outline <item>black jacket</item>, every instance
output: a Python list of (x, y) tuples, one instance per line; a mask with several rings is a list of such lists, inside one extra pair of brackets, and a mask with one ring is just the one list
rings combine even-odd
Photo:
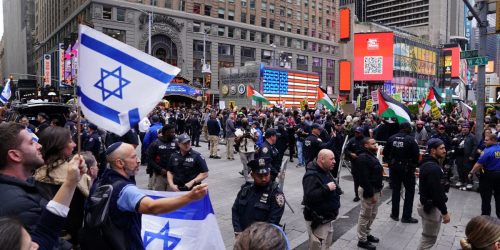
[(439, 209), (443, 215), (447, 213), (447, 208), (446, 204), (447, 198), (444, 187), (442, 183), (444, 176), (443, 171), (439, 164), (437, 159), (428, 155), (424, 155), (422, 160), (419, 164), (420, 171), (419, 178), (420, 200), (421, 204), (425, 205), (428, 201), (431, 201), (433, 206)]
[(221, 132), (221, 128), (217, 120), (218, 119), (209, 119), (207, 122), (207, 124), (208, 134), (214, 136), (219, 136), (220, 132)]
[(333, 220), (337, 217), (340, 206), (340, 197), (336, 188), (336, 190), (331, 191), (327, 185), (330, 182), (334, 182), (333, 176), (327, 171), (325, 171), (319, 167), (315, 161), (314, 161), (307, 165), (305, 174), (302, 181), (304, 194), (303, 199), (303, 203), (306, 207), (304, 210), (304, 218), (308, 221), (312, 221), (314, 216), (313, 212), (327, 220)]
[(394, 135), (389, 138), (384, 149), (384, 156), (386, 161), (392, 165), (397, 164), (406, 166), (408, 165), (416, 167), (419, 157), (419, 148), (417, 143), (414, 137), (404, 132), (401, 132)]
[(36, 187), (33, 179), (29, 178), (27, 182), (10, 176), (0, 175), (0, 190), (2, 191), (2, 195), (0, 195), (0, 217), (13, 217), (19, 220), (24, 225), (28, 227), (28, 231), (32, 231), (42, 213), (42, 209), (47, 205), (48, 201), (41, 196)]
[(309, 162), (311, 162), (316, 158), (318, 154), (321, 149), (331, 148), (333, 146), (334, 140), (335, 139), (331, 138), (330, 137), (328, 142), (324, 142), (317, 136), (313, 134), (311, 134), (305, 139), (304, 143), (304, 147), (303, 149), (306, 166)]
[(171, 156), (176, 150), (176, 140), (167, 140), (160, 136), (160, 137), (151, 144), (148, 148), (147, 155), (148, 153), (148, 158), (147, 173), (155, 173), (160, 176), (161, 170), (163, 169), (167, 170), (168, 163)]
[(356, 173), (355, 177), (360, 185), (363, 189), (363, 197), (368, 198), (373, 197), (374, 193), (381, 191), (383, 187), (383, 169), (380, 163), (375, 154), (363, 148), (361, 152), (358, 156), (354, 163), (356, 169)]

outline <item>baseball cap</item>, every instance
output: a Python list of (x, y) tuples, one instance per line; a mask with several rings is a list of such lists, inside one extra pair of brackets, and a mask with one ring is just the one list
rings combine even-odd
[(260, 158), (252, 160), (248, 162), (247, 166), (250, 167), (252, 172), (259, 174), (266, 174), (270, 173), (271, 169), (271, 159), (266, 157), (267, 158)]
[(314, 129), (321, 129), (321, 126), (319, 124), (315, 123), (313, 124), (312, 124), (311, 128)]
[(97, 130), (97, 128), (98, 128), (95, 124), (91, 123), (88, 125), (88, 129), (89, 128), (93, 130)]
[(428, 141), (427, 142), (427, 151), (430, 151), (430, 149), (435, 149), (441, 145), (445, 143), (440, 139), (436, 138), (432, 138)]
[(362, 127), (356, 127), (355, 132), (363, 133), (362, 132), (364, 131)]
[(277, 129), (272, 128), (268, 128), (265, 132), (265, 138), (267, 138), (274, 135), (278, 135), (277, 131), (275, 130)]
[(183, 134), (179, 135), (177, 139), (178, 139), (178, 142), (182, 144), (187, 142), (190, 141), (190, 137), (186, 134)]

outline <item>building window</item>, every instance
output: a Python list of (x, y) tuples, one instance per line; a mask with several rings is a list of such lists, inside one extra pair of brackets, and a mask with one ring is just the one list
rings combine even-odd
[(311, 35), (312, 37), (316, 37), (316, 30), (314, 29), (311, 30)]
[(179, 10), (181, 11), (185, 11), (185, 6), (186, 2), (185, 1), (181, 1), (180, 3)]
[(153, 6), (156, 6), (157, 4), (157, 0), (150, 0), (150, 4)]
[(242, 12), (240, 16), (240, 20), (242, 23), (246, 23), (247, 22), (246, 18), (247, 19), (246, 13)]
[(264, 60), (270, 61), (272, 59), (272, 55), (273, 51), (269, 50), (262, 49), (261, 52), (261, 59)]
[(303, 50), (307, 50), (308, 48), (309, 42), (307, 41), (303, 41), (302, 48)]
[(301, 34), (301, 29), (299, 28), (297, 28), (296, 31), (297, 34)]
[(213, 8), (209, 5), (205, 5), (204, 8), (204, 15), (207, 16), (211, 16), (211, 8)]
[(267, 19), (263, 17), (261, 19), (261, 25), (262, 27), (266, 27), (267, 25)]
[(292, 24), (287, 24), (287, 32), (292, 32)]
[(301, 5), (301, 0), (296, 0), (296, 5), (300, 5), (299, 6)]
[(274, 29), (274, 19), (270, 19), (269, 24), (269, 28)]
[(315, 67), (322, 67), (322, 58), (313, 57), (313, 61), (312, 66)]
[(284, 6), (280, 6), (280, 8), (279, 12), (280, 16), (284, 17), (285, 15), (285, 7)]
[(285, 47), (285, 44), (286, 38), (282, 36), (281, 35), (279, 45), (283, 47), (284, 45)]
[(229, 38), (233, 38), (234, 36), (234, 27), (228, 27), (228, 36)]
[(275, 12), (275, 5), (274, 4), (270, 4), (269, 9), (272, 14), (276, 13)]
[(255, 50), (256, 52), (255, 48), (243, 47), (241, 47), (241, 56), (244, 57), (255, 58)]
[(330, 82), (334, 82), (334, 76), (335, 76), (333, 72), (327, 72), (326, 75), (327, 81)]
[(125, 21), (126, 11), (124, 8), (117, 8), (117, 21)]
[(193, 24), (193, 32), (200, 32), (201, 30), (201, 23), (196, 21), (194, 21)]
[(229, 0), (227, 1), (231, 4), (234, 4), (234, 0)]
[(247, 5), (247, 0), (241, 0), (241, 5), (242, 7), (246, 7)]
[(308, 34), (309, 36), (308, 28), (304, 28), (304, 30), (303, 34), (307, 36)]
[(250, 0), (250, 7), (251, 9), (255, 9), (255, 0)]
[(309, 2), (309, 0), (304, 0), (304, 7), (306, 7), (307, 9)]
[(296, 20), (300, 21), (301, 19), (301, 12), (299, 11), (297, 12), (296, 13)]
[(326, 19), (326, 27), (331, 27), (331, 23), (330, 19)]
[(288, 18), (292, 18), (292, 9), (288, 8), (287, 11), (287, 16)]
[(218, 18), (223, 19), (225, 18), (225, 13), (224, 9), (220, 8), (218, 10)]
[(249, 37), (250, 41), (255, 41), (256, 32), (254, 31), (250, 31), (250, 33)]
[(327, 68), (333, 69), (335, 66), (335, 61), (331, 59), (327, 59)]
[(107, 28), (103, 28), (103, 33), (116, 39), (120, 41), (125, 43), (126, 41), (125, 31), (124, 30), (120, 30)]
[(304, 21), (308, 21), (309, 15), (306, 13), (304, 13)]
[(240, 37), (242, 40), (246, 40), (247, 38), (247, 31), (242, 29), (240, 32)]
[(269, 35), (269, 42), (270, 44), (274, 44), (274, 42), (275, 36), (273, 35)]
[(218, 36), (225, 36), (225, 26), (218, 26)]
[(224, 44), (219, 44), (218, 49), (218, 54), (221, 55), (230, 56), (234, 56), (234, 45)]
[(307, 62), (308, 57), (304, 55), (297, 55), (297, 66), (301, 66), (309, 64)]
[(250, 24), (255, 25), (255, 15), (250, 15)]
[(230, 10), (229, 12), (228, 10), (228, 20), (233, 20), (234, 22), (234, 15), (235, 15), (234, 11)]
[(283, 31), (285, 30), (285, 23), (284, 22), (280, 22), (280, 30)]
[(171, 9), (172, 7), (172, 0), (165, 0), (165, 6), (164, 4), (165, 8), (167, 8)]
[(261, 33), (261, 43), (266, 43), (267, 42), (267, 38), (266, 40), (267, 37), (267, 34), (263, 33)]
[(108, 6), (103, 6), (103, 19), (111, 19), (112, 17), (112, 7)]
[(201, 14), (201, 4), (197, 3), (194, 3), (193, 8), (193, 13), (196, 14)]
[(267, 4), (264, 2), (262, 2), (261, 5), (261, 10), (262, 12), (266, 12), (267, 10)]

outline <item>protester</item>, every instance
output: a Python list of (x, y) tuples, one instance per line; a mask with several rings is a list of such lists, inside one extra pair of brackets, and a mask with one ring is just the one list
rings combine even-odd
[(460, 244), (463, 250), (500, 250), (500, 220), (486, 215), (478, 216), (471, 219), (467, 224), (465, 228), (465, 232), (466, 238), (461, 240)]
[(280, 227), (270, 223), (262, 222), (256, 222), (244, 230), (236, 239), (233, 250), (290, 250), (288, 238), (284, 232)]

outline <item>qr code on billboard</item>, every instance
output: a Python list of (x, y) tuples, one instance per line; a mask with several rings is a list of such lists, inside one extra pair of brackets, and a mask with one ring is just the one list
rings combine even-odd
[(381, 56), (365, 56), (364, 59), (364, 74), (382, 74), (383, 72), (383, 57)]

